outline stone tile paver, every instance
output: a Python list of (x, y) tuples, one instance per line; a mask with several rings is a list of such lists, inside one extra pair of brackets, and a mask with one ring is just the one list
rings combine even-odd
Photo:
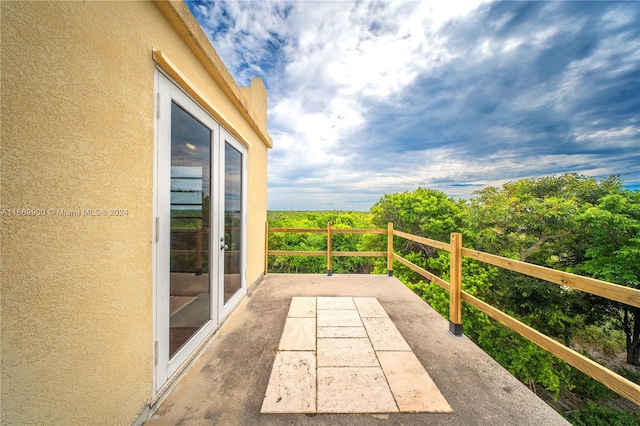
[(388, 315), (382, 306), (377, 299), (373, 298), (367, 298), (357, 297), (353, 299), (355, 304), (362, 318), (369, 317), (379, 317), (388, 318)]
[(317, 327), (317, 338), (367, 338), (368, 336), (365, 329), (362, 325), (361, 327)]
[(279, 350), (284, 351), (314, 351), (316, 348), (316, 318), (287, 318), (281, 338), (279, 346)]
[(365, 327), (374, 349), (377, 351), (411, 351), (411, 349), (405, 340), (395, 326), (390, 318), (362, 318)]
[(277, 353), (261, 411), (263, 413), (316, 413), (316, 407), (317, 385), (316, 370), (316, 360), (314, 352), (292, 351), (282, 351)]
[(316, 297), (293, 297), (291, 301), (290, 308), (288, 313), (288, 317), (305, 317), (316, 318)]
[(347, 327), (362, 326), (362, 322), (357, 310), (317, 310), (317, 327), (323, 327), (327, 326), (332, 327)]
[(377, 355), (383, 370), (400, 411), (405, 412), (449, 412), (453, 411), (446, 400), (440, 392), (413, 352), (389, 352), (379, 351)]
[(356, 308), (352, 297), (317, 297), (317, 309), (322, 310), (355, 310)]
[(398, 412), (398, 408), (394, 400), (384, 375), (380, 367), (357, 367), (347, 368), (319, 367), (317, 372), (318, 376), (318, 391), (317, 412), (322, 413), (385, 413)]
[(317, 362), (319, 367), (360, 367), (379, 366), (379, 364), (371, 343), (368, 338), (319, 338), (317, 341)]

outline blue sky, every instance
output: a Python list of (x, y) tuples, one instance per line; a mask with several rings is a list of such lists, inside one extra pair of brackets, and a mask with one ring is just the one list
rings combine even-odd
[(189, 7), (239, 85), (249, 85), (251, 77), (263, 77), (268, 91), (269, 131), (275, 143), (269, 158), (269, 210), (366, 210), (386, 193), (412, 191), (420, 186), (439, 190), (455, 198), (469, 198), (474, 190), (519, 179), (571, 172), (604, 178), (612, 174), (620, 175), (627, 186), (640, 190), (640, 2), (526, 1), (492, 2), (458, 0), (419, 2), (324, 1), (188, 2)]

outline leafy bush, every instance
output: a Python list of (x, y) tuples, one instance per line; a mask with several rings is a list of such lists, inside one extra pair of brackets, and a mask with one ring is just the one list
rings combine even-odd
[(567, 420), (576, 426), (637, 426), (640, 422), (640, 413), (629, 411), (622, 411), (611, 405), (601, 405), (591, 402), (581, 405), (579, 409), (566, 416)]

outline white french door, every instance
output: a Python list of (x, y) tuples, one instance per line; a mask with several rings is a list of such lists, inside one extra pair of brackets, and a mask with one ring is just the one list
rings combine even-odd
[(221, 228), (219, 241), (225, 253), (219, 259), (223, 264), (218, 268), (222, 275), (218, 281), (224, 284), (219, 287), (220, 308), (222, 317), (226, 316), (238, 303), (245, 294), (246, 284), (245, 280), (247, 236), (246, 232), (247, 214), (246, 185), (247, 163), (246, 148), (242, 145), (221, 126), (220, 139), (221, 159), (223, 163), (223, 184), (224, 190), (221, 194), (221, 200), (223, 219), (219, 224)]
[(157, 201), (156, 208), (155, 315), (156, 359), (155, 392), (165, 383), (215, 329), (222, 320), (244, 296), (246, 287), (245, 267), (246, 251), (246, 149), (200, 106), (162, 73), (157, 72), (158, 101), (157, 110)]

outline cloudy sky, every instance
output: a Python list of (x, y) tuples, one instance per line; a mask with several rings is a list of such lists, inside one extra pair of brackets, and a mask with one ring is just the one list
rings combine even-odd
[(264, 78), (269, 98), (269, 130), (275, 144), (269, 159), (269, 210), (343, 209), (366, 210), (385, 193), (412, 191), (420, 186), (439, 190), (455, 198), (468, 198), (473, 191), (512, 180), (570, 172), (600, 177), (618, 174), (630, 188), (640, 189), (640, 3), (597, 1), (493, 2), (455, 0), (421, 2), (323, 1), (189, 2), (189, 6), (238, 84), (249, 85), (251, 76)]

